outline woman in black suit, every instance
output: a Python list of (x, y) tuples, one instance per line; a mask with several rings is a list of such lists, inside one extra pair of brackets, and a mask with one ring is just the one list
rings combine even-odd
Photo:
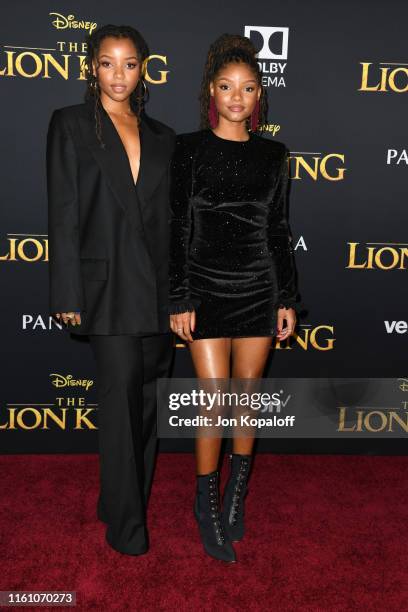
[(156, 378), (168, 375), (172, 354), (172, 338), (167, 315), (168, 273), (168, 172), (175, 136), (172, 129), (144, 114), (146, 86), (144, 78), (148, 49), (143, 37), (131, 27), (107, 25), (98, 29), (89, 37), (86, 70), (88, 86), (85, 103), (55, 110), (50, 121), (47, 145), (47, 169), (49, 213), (50, 285), (50, 310), (76, 334), (88, 335), (97, 366), (99, 406), (100, 492), (98, 503), (98, 517), (107, 523), (106, 540), (117, 551), (133, 555), (148, 551), (148, 534), (146, 526), (146, 508), (150, 493), (156, 453)]

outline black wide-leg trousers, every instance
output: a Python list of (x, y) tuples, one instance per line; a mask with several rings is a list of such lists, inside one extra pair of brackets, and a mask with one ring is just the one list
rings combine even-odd
[(97, 381), (100, 472), (100, 492), (97, 508), (98, 518), (107, 523), (106, 540), (114, 549), (127, 554), (141, 554), (147, 551), (149, 546), (146, 518), (146, 513), (152, 482), (156, 458), (157, 438), (156, 378), (168, 377), (173, 353), (173, 338), (171, 333), (150, 336), (112, 335), (89, 335), (91, 347), (96, 361)]

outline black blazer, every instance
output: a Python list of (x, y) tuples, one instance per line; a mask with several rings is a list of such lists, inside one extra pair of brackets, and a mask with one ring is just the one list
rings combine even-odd
[(47, 139), (47, 167), (50, 294), (50, 313), (81, 311), (82, 325), (68, 328), (74, 334), (145, 334), (169, 332), (168, 300), (169, 202), (169, 165), (176, 135), (171, 128), (143, 114), (140, 127), (141, 157), (137, 187), (134, 183), (127, 155), (118, 133), (107, 112), (101, 108), (101, 128), (105, 149), (101, 148), (96, 136), (93, 102), (89, 102), (55, 110), (50, 121)]

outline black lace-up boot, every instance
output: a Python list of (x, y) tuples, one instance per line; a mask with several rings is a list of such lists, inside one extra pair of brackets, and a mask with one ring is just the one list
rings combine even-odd
[(208, 474), (197, 476), (197, 489), (194, 507), (194, 512), (199, 528), (201, 538), (205, 551), (211, 556), (217, 559), (227, 562), (236, 562), (235, 552), (230, 541), (225, 535), (221, 519), (219, 499), (219, 474), (217, 470)]
[(252, 459), (251, 455), (243, 455), (234, 453), (230, 455), (230, 472), (228, 480), (224, 490), (223, 501), (222, 520), (224, 528), (226, 534), (232, 542), (240, 541), (243, 537), (245, 529), (244, 522), (244, 516), (245, 512), (244, 505), (244, 498), (247, 493), (247, 483)]

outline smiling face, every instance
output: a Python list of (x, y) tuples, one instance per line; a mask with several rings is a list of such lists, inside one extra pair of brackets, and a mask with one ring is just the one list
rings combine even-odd
[(214, 98), (215, 104), (220, 117), (230, 122), (243, 122), (251, 115), (258, 100), (261, 94), (261, 87), (251, 67), (242, 62), (234, 62), (228, 64), (221, 69), (210, 84), (210, 93)]
[(93, 62), (93, 71), (98, 80), (100, 91), (111, 99), (119, 102), (127, 99), (136, 87), (141, 74), (141, 65), (137, 50), (132, 40), (128, 38), (117, 38), (109, 36), (102, 40), (97, 54), (96, 61)]

